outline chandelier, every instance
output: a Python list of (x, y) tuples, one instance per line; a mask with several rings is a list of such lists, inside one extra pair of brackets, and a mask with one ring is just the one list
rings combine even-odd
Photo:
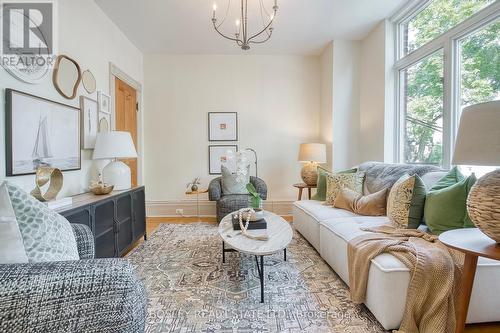
[(216, 3), (213, 4), (213, 14), (212, 21), (214, 28), (222, 37), (235, 42), (244, 50), (250, 50), (250, 44), (260, 44), (264, 43), (270, 39), (274, 30), (273, 23), (278, 10), (277, 0), (274, 0), (274, 5), (272, 8), (272, 13), (269, 14), (264, 5), (263, 0), (257, 0), (259, 4), (259, 8), (262, 24), (262, 29), (252, 35), (248, 30), (248, 0), (240, 0), (241, 4), (241, 12), (239, 18), (236, 19), (235, 24), (236, 25), (235, 29), (234, 38), (230, 35), (224, 34), (221, 30), (221, 28), (228, 16), (231, 5), (231, 0), (228, 0), (228, 5), (224, 16), (219, 23), (216, 15), (217, 7)]

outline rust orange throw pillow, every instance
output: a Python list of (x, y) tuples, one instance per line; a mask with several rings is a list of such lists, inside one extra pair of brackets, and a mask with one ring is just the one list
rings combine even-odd
[(339, 193), (335, 199), (333, 206), (337, 208), (348, 210), (360, 215), (371, 216), (382, 216), (386, 215), (387, 189), (382, 190), (365, 196), (361, 196), (356, 192), (347, 188), (343, 188)]

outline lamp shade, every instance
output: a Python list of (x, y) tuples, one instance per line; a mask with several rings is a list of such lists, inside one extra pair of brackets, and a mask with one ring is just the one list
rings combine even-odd
[(492, 101), (494, 102), (483, 103), (470, 106), (465, 108), (462, 113), (456, 140), (454, 153), (452, 163), (456, 165), (498, 166), (500, 166), (500, 101)]
[(298, 160), (301, 162), (309, 162), (326, 163), (326, 145), (318, 143), (304, 143), (300, 145)]
[(114, 131), (99, 133), (97, 136), (95, 147), (93, 155), (93, 159), (101, 159), (124, 158), (137, 158), (137, 153), (131, 136), (129, 132)]

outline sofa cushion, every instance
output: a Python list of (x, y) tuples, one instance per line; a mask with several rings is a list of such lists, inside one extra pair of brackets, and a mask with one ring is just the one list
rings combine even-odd
[(366, 175), (365, 180), (365, 194), (377, 192), (385, 188), (391, 188), (398, 179), (405, 174), (416, 175), (420, 176), (420, 177), (429, 172), (436, 171), (440, 171), (441, 169), (435, 166), (429, 165), (418, 165), (396, 164), (389, 164), (377, 162), (365, 162), (358, 167), (359, 171), (364, 171)]
[(364, 172), (358, 172), (354, 173), (343, 173), (331, 174), (327, 175), (327, 191), (325, 204), (329, 205), (333, 205), (336, 197), (342, 188), (346, 188), (350, 189), (356, 192), (361, 195), (363, 194), (363, 183), (365, 175)]
[[(318, 166), (318, 177), (317, 184), (316, 193), (312, 198), (313, 200), (324, 201), (326, 200), (327, 182), (327, 175), (334, 173), (320, 166)], [(355, 173), (357, 172), (357, 168), (352, 168), (354, 169), (350, 169), (337, 172), (338, 173)]]
[(426, 187), (418, 175), (408, 176), (410, 175), (403, 175), (393, 186), (389, 194), (387, 201), (387, 215), (392, 223), (402, 228), (417, 229), (423, 220), (423, 214), (426, 195)]
[(337, 217), (328, 219), (320, 222), (322, 225), (342, 238), (346, 243), (352, 239), (356, 237), (364, 234), (369, 232), (361, 230), (361, 228), (367, 228), (374, 227), (390, 223), (388, 218), (385, 216), (353, 216), (349, 217)]
[(319, 201), (311, 200), (302, 200), (294, 203), (295, 207), (303, 211), (314, 218), (317, 221), (321, 221), (332, 218), (341, 217), (349, 217), (358, 216), (357, 214), (341, 209), (334, 208), (330, 206), (325, 205)]
[(6, 183), (9, 194), (16, 217), (18, 222), (27, 256), (30, 263), (53, 261), (79, 260), (79, 257), (76, 241), (71, 225), (65, 218), (34, 198), (18, 187), (10, 183)]
[[(427, 195), (424, 212), (425, 223), (433, 233), (438, 235), (446, 231), (466, 227), (473, 227), (467, 212), (466, 201), (470, 190), (476, 179), (473, 173), (472, 175), (448, 187), (442, 188), (446, 183), (451, 184), (452, 181), (448, 180), (437, 186), (438, 190), (434, 190), (434, 186)], [(455, 181), (459, 179), (458, 177)]]
[(446, 175), (446, 172), (442, 171), (435, 171), (424, 174), (421, 178), (425, 185), (428, 190), (430, 190), (440, 179)]
[(334, 202), (334, 207), (348, 210), (360, 215), (369, 216), (382, 216), (386, 215), (387, 189), (385, 189), (375, 193), (363, 196), (352, 190), (344, 188), (338, 194)]

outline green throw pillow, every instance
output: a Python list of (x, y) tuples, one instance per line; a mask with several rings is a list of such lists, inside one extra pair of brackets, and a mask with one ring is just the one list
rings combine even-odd
[[(316, 194), (312, 196), (311, 200), (323, 201), (327, 200), (326, 199), (327, 181), (327, 176), (328, 174), (332, 174), (333, 173), (321, 167), (318, 167), (318, 174), (317, 187)], [(357, 168), (351, 168), (353, 169), (344, 170), (337, 173), (355, 173), (357, 172)]]
[(423, 221), (423, 213), (426, 196), (426, 190), (425, 185), (418, 175), (411, 176), (407, 174), (401, 176), (392, 187), (387, 198), (387, 216), (391, 222), (400, 228), (417, 229)]
[[(433, 233), (438, 235), (446, 231), (466, 227), (474, 227), (468, 216), (466, 205), (467, 197), (472, 186), (476, 181), (476, 177), (472, 175), (466, 178), (455, 168), (454, 168), (444, 177), (428, 192), (425, 204), (424, 213), (425, 222), (431, 231)], [(448, 182), (449, 187), (442, 187)], [(455, 183), (453, 183), (453, 177), (455, 177)]]
[(445, 176), (438, 180), (438, 182), (432, 186), (431, 191), (438, 190), (440, 190), (451, 186), (465, 179), (466, 177), (460, 172), (456, 166), (455, 165)]

